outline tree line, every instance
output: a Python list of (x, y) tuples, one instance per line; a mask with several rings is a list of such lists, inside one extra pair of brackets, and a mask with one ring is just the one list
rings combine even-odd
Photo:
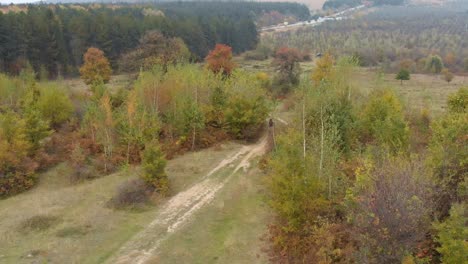
[(0, 13), (0, 71), (17, 74), (30, 62), (35, 71), (46, 77), (51, 78), (61, 75), (76, 74), (78, 68), (82, 63), (82, 57), (87, 48), (94, 46), (102, 50), (109, 59), (113, 68), (117, 69), (118, 61), (121, 55), (135, 48), (146, 31), (157, 30), (168, 37), (177, 37), (183, 40), (192, 54), (191, 60), (202, 60), (217, 42), (230, 45), (236, 54), (255, 47), (258, 40), (255, 19), (264, 12), (275, 10), (279, 12), (291, 13), (300, 17), (308, 17), (307, 7), (296, 4), (264, 3), (227, 3), (195, 2), (193, 3), (170, 3), (130, 5), (28, 5), (27, 11)]

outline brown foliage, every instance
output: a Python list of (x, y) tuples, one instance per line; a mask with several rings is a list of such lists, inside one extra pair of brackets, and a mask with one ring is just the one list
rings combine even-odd
[[(269, 240), (270, 244), (273, 245), (269, 252), (270, 261), (274, 263), (287, 264), (318, 263), (322, 264), (329, 263), (356, 263), (353, 255), (357, 249), (359, 244), (353, 235), (353, 227), (344, 223), (331, 223), (333, 224), (324, 223), (321, 227), (310, 227), (300, 232), (290, 232), (278, 225), (270, 225), (268, 230), (270, 235)], [(282, 244), (287, 246), (279, 247)]]
[(443, 75), (444, 80), (448, 82), (446, 83), (450, 83), (453, 80), (454, 76), (447, 68), (446, 68), (441, 71), (441, 72)]
[(387, 159), (377, 165), (369, 177), (372, 183), (365, 187), (357, 198), (359, 211), (354, 215), (355, 225), (359, 234), (359, 238), (363, 245), (361, 252), (366, 259), (370, 259), (377, 263), (399, 263), (407, 252), (411, 252), (420, 242), (424, 240), (429, 227), (432, 190), (431, 182), (428, 176), (429, 172), (424, 166), (424, 162), (420, 160), (407, 161), (402, 159)]
[(122, 183), (118, 188), (116, 193), (108, 203), (108, 206), (119, 209), (124, 208), (141, 206), (148, 202), (150, 195), (155, 189), (150, 186), (142, 179), (134, 179), (132, 180), (128, 180)]
[(89, 85), (91, 84), (95, 84), (99, 82), (107, 83), (110, 79), (112, 71), (108, 59), (104, 56), (104, 52), (97, 48), (91, 47), (87, 51), (84, 55), (84, 63), (80, 69), (81, 78), (83, 79), (85, 83)]

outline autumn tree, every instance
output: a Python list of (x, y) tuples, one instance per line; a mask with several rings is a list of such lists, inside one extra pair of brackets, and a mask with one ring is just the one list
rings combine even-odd
[(446, 68), (444, 68), (441, 73), (442, 73), (444, 80), (448, 83), (450, 83), (452, 81), (454, 77), (453, 73), (452, 73)]
[(119, 138), (122, 143), (126, 145), (127, 158), (127, 162), (135, 161), (139, 161), (141, 157), (141, 151), (144, 149), (145, 143), (157, 139), (159, 130), (159, 119), (157, 115), (153, 115), (146, 109), (140, 101), (135, 90), (129, 92), (124, 106), (121, 110), (118, 121), (117, 128), (120, 137)]
[(290, 87), (299, 84), (299, 81), (301, 70), (299, 62), (300, 62), (302, 57), (299, 51), (294, 48), (282, 47), (276, 51), (274, 59), (272, 63), (277, 73), (275, 83), (281, 87), (281, 92), (285, 93), (289, 91)]
[(156, 139), (152, 141), (147, 143), (143, 155), (142, 164), (143, 168), (143, 172), (142, 177), (145, 182), (152, 187), (159, 193), (163, 194), (167, 194), (169, 187), (169, 182), (166, 172), (165, 174), (166, 161), (164, 157), (164, 154), (160, 148), (159, 144)]
[(124, 55), (120, 60), (120, 66), (121, 70), (130, 71), (139, 71), (141, 66), (144, 69), (150, 69), (157, 64), (162, 65), (163, 69), (166, 70), (168, 65), (188, 61), (190, 57), (190, 52), (182, 39), (171, 37), (167, 37), (158, 31), (153, 30), (148, 32), (141, 38), (140, 38), (138, 47), (134, 50)]
[(449, 97), (448, 104), (449, 112), (442, 118), (432, 124), (432, 137), (429, 145), (430, 153), (430, 159), (438, 188), (436, 195), (436, 211), (439, 218), (443, 218), (447, 216), (449, 212), (451, 203), (463, 201), (466, 183), (466, 171), (468, 156), (468, 139), (465, 132), (468, 131), (468, 114), (466, 110), (468, 106), (467, 94), (466, 89), (460, 89), (459, 92)]
[(315, 85), (319, 85), (322, 82), (330, 80), (333, 76), (333, 70), (334, 60), (333, 56), (329, 53), (326, 53), (324, 56), (317, 61), (311, 77), (315, 84)]
[(114, 150), (115, 144), (115, 120), (114, 120), (110, 96), (106, 93), (100, 100), (99, 104), (98, 123), (97, 135), (99, 141), (102, 145), (104, 150), (104, 159), (105, 157), (104, 171), (107, 172), (109, 171), (109, 163), (112, 158)]
[(232, 60), (232, 49), (230, 46), (222, 44), (216, 44), (215, 48), (209, 52), (205, 60), (207, 64), (207, 68), (215, 73), (221, 73), (226, 76), (229, 76), (233, 70), (237, 66)]
[(34, 173), (37, 168), (37, 164), (30, 159), (29, 155), (33, 146), (31, 144), (28, 139), (26, 122), (19, 117), (16, 113), (12, 112), (0, 113), (0, 197), (14, 194), (32, 187), (36, 180)]
[(108, 59), (104, 56), (104, 52), (98, 48), (90, 47), (86, 52), (83, 57), (84, 63), (80, 69), (81, 78), (83, 79), (85, 83), (89, 85), (93, 85), (99, 82), (107, 83), (110, 79), (112, 71)]
[(448, 52), (445, 57), (444, 59), (444, 63), (449, 67), (451, 67), (455, 65), (457, 60), (457, 59), (454, 53), (452, 52)]
[(400, 80), (401, 82), (401, 86), (403, 83), (403, 81), (408, 80), (410, 80), (410, 72), (406, 69), (402, 69), (397, 73), (396, 78), (396, 80)]

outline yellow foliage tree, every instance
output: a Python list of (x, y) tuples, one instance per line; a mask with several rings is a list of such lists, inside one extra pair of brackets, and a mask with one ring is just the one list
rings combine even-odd
[(100, 82), (107, 83), (110, 79), (112, 71), (108, 59), (104, 56), (104, 52), (97, 48), (91, 47), (87, 51), (84, 55), (84, 63), (80, 70), (81, 77), (85, 83), (89, 85), (95, 84)]
[(333, 71), (334, 59), (332, 55), (328, 53), (325, 54), (325, 55), (316, 62), (316, 66), (313, 72), (311, 78), (317, 86), (320, 82), (330, 80), (333, 76)]

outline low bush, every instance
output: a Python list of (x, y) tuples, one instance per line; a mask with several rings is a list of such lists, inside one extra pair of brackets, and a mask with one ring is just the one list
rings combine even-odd
[(154, 188), (148, 185), (144, 180), (140, 179), (132, 179), (124, 182), (119, 186), (116, 193), (113, 197), (108, 204), (109, 206), (117, 209), (128, 208), (140, 207), (147, 203), (151, 194), (154, 190)]
[(48, 229), (60, 221), (58, 217), (50, 215), (38, 215), (31, 217), (21, 222), (18, 228), (22, 231), (24, 232), (33, 231), (44, 231)]
[(88, 232), (88, 227), (90, 226), (77, 226), (79, 227), (69, 226), (71, 227), (66, 227), (57, 231), (56, 236), (59, 237), (74, 237), (86, 235)]

